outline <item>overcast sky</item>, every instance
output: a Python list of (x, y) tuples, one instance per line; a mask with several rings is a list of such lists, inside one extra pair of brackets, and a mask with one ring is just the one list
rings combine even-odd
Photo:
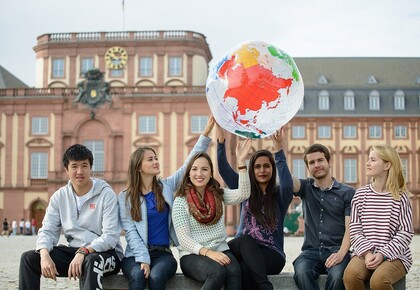
[(33, 48), (37, 43), (37, 36), (47, 33), (72, 32), (165, 30), (190, 30), (205, 34), (215, 61), (231, 48), (244, 41), (253, 40), (265, 41), (279, 47), (293, 57), (420, 57), (420, 0), (231, 0), (124, 0), (124, 14), (121, 0), (0, 0), (0, 64), (31, 87), (35, 85), (35, 55)]

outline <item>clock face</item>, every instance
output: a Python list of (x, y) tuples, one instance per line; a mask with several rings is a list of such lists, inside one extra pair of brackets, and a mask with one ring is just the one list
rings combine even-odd
[(116, 47), (112, 47), (106, 52), (105, 57), (105, 62), (108, 68), (114, 70), (118, 70), (123, 68), (126, 64), (128, 59), (128, 55), (126, 50), (125, 49), (121, 47), (115, 46)]

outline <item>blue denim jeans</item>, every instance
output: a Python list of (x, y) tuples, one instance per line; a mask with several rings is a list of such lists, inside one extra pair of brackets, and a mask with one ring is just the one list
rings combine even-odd
[(327, 274), (327, 279), (325, 287), (325, 290), (344, 290), (343, 275), (345, 269), (350, 260), (350, 256), (348, 252), (341, 263), (336, 265), (331, 268), (327, 268), (325, 265), (327, 258), (332, 254), (338, 251), (338, 247), (330, 249), (322, 248), (313, 248), (304, 250), (296, 259), (293, 263), (294, 269), (294, 280), (299, 289), (304, 290), (319, 290), (317, 280), (320, 274)]
[[(155, 250), (149, 252), (150, 257), (151, 261), (150, 269), (150, 274), (148, 279), (149, 285), (149, 290), (164, 290), (166, 282), (175, 275), (177, 268), (177, 262), (172, 254), (164, 251)], [(121, 261), (121, 267), (124, 274), (129, 280), (129, 290), (144, 290), (146, 287), (146, 280), (144, 275), (144, 271), (140, 269), (140, 264), (135, 262), (135, 257), (125, 258)]]

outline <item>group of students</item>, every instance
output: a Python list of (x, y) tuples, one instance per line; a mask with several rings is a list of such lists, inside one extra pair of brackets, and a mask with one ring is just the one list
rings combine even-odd
[[(35, 251), (22, 253), (19, 276), (19, 289), (40, 289), (40, 275), (47, 278), (66, 277), (80, 280), (80, 289), (102, 289), (103, 276), (115, 274), (122, 270), (129, 282), (129, 289), (145, 289), (147, 280), (150, 290), (164, 289), (167, 281), (176, 273), (177, 263), (169, 246), (176, 245), (179, 251), (181, 270), (185, 276), (203, 283), (202, 289), (274, 289), (267, 276), (280, 273), (285, 265), (283, 222), (293, 196), (301, 197), (305, 224), (305, 235), (301, 253), (293, 263), (295, 271), (294, 278), (299, 289), (318, 289), (317, 280), (320, 274), (327, 274), (326, 289), (365, 289), (364, 282), (370, 280), (371, 289), (389, 289), (408, 272), (412, 263), (410, 244), (413, 236), (412, 211), (399, 157), (391, 146), (373, 146), (367, 164), (367, 174), (373, 181), (357, 191), (333, 178), (330, 171), (330, 153), (325, 146), (315, 143), (304, 152), (304, 160), (311, 177), (306, 179), (298, 179), (290, 174), (282, 144), (284, 132), (281, 128), (271, 136), (273, 151), (259, 150), (252, 154), (247, 165), (245, 161), (250, 153), (251, 139), (238, 143), (235, 150), (238, 168), (232, 169), (226, 158), (224, 131), (211, 119), (183, 165), (173, 175), (161, 179), (158, 157), (152, 147), (138, 147), (130, 156), (126, 189), (117, 196), (107, 182), (90, 178), (93, 161), (92, 153), (85, 147), (77, 144), (69, 147), (63, 157), (63, 164), (70, 180), (52, 196), (39, 232)], [(240, 224), (236, 236), (228, 242), (224, 221), (225, 205), (241, 204)], [(223, 188), (214, 177), (213, 162), (206, 152), (211, 142), (209, 134), (216, 125), (218, 170), (228, 188)], [(125, 232), (126, 248), (124, 254), (119, 240), (122, 228)], [(62, 231), (69, 246), (57, 245)]]

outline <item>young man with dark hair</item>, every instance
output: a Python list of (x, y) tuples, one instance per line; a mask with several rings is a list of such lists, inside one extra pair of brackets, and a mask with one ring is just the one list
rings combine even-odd
[[(40, 289), (40, 275), (56, 280), (56, 277), (65, 277), (79, 279), (80, 289), (102, 289), (103, 276), (119, 273), (120, 267), (120, 261), (123, 255), (120, 239), (121, 228), (118, 221), (118, 213), (117, 198), (111, 186), (104, 181), (91, 178), (91, 173), (93, 162), (93, 156), (91, 151), (83, 145), (76, 144), (69, 147), (63, 155), (63, 163), (65, 170), (69, 177), (69, 182), (54, 193), (51, 197), (42, 225), (39, 230), (35, 251), (28, 251), (22, 254), (19, 272), (19, 290)], [(68, 246), (58, 245), (61, 230), (68, 242)]]
[(298, 179), (293, 175), (294, 195), (301, 197), (305, 227), (305, 235), (301, 253), (293, 263), (294, 267), (294, 279), (299, 289), (318, 289), (317, 280), (320, 274), (327, 274), (327, 279), (325, 289), (332, 290), (344, 290), (343, 273), (350, 259), (349, 250), (350, 246), (349, 227), (351, 208), (351, 201), (355, 192), (354, 188), (339, 182), (331, 176), (330, 153), (327, 147), (321, 144), (313, 144), (304, 151), (304, 160), (311, 177), (306, 179)]

